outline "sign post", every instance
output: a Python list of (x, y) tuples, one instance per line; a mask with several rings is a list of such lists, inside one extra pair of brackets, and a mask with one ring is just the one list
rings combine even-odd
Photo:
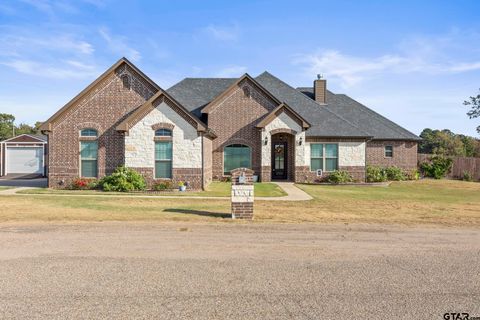
[(250, 169), (246, 168), (238, 168), (231, 171), (232, 186), (231, 191), (231, 203), (232, 219), (244, 219), (253, 220), (253, 210), (254, 194), (253, 175), (254, 171)]

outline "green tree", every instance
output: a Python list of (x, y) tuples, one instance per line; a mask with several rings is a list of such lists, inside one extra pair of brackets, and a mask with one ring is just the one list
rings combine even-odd
[(39, 134), (40, 132), (41, 134), (40, 129), (40, 128), (43, 123), (44, 122), (37, 121), (37, 123), (36, 121), (34, 125), (35, 133)]
[[(467, 113), (470, 119), (476, 118), (480, 118), (480, 92), (478, 95), (469, 97), (469, 100), (465, 100), (463, 104), (471, 108)], [(480, 124), (476, 129), (480, 134)]]
[(4, 113), (0, 113), (0, 141), (7, 139), (12, 137), (13, 135), (14, 124), (15, 118), (13, 115)]
[(418, 150), (419, 153), (434, 154), (448, 156), (459, 156), (480, 157), (480, 140), (468, 136), (456, 134), (447, 129), (441, 130), (433, 130), (429, 128), (425, 128), (420, 135), (423, 140), (419, 143)]
[(16, 127), (15, 131), (15, 135), (26, 134), (33, 134), (37, 133), (37, 130), (33, 127), (27, 124), (23, 123), (22, 123), (17, 126)]

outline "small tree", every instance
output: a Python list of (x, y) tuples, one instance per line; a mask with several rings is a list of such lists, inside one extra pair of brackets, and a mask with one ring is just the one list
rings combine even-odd
[(4, 113), (0, 113), (0, 141), (10, 138), (13, 136), (14, 126), (15, 117), (13, 115)]
[[(469, 97), (469, 100), (464, 101), (463, 105), (469, 106), (471, 109), (467, 113), (470, 119), (476, 118), (480, 118), (480, 92), (477, 96), (473, 96)], [(476, 129), (480, 134), (480, 124)]]

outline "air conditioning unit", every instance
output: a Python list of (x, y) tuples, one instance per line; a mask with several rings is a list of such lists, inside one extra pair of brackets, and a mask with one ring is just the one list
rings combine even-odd
[(319, 177), (323, 176), (323, 170), (321, 169), (317, 169), (316, 171), (316, 175)]

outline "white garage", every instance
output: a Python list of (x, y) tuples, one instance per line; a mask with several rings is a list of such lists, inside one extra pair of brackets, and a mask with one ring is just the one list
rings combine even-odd
[(7, 147), (7, 159), (6, 163), (7, 173), (20, 173), (33, 174), (31, 173), (43, 174), (43, 147)]
[(2, 164), (0, 168), (0, 175), (46, 175), (45, 166), (46, 136), (23, 134), (1, 142), (1, 148), (0, 148)]

